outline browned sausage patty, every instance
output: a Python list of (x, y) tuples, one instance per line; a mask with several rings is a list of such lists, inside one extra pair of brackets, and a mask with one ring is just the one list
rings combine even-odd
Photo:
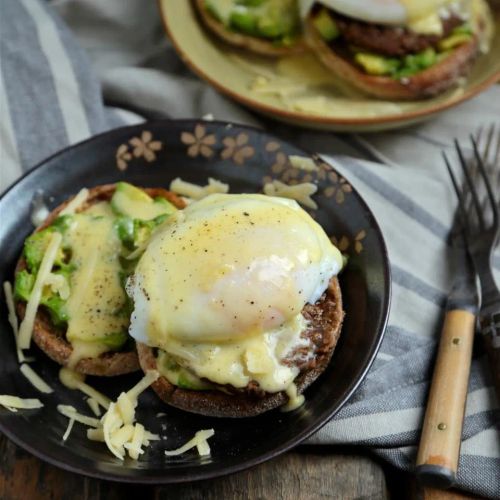
[(407, 28), (387, 26), (360, 21), (337, 14), (332, 14), (336, 22), (342, 37), (344, 41), (351, 45), (380, 54), (390, 56), (403, 56), (407, 54), (420, 52), (430, 47), (435, 47), (441, 39), (445, 38), (451, 33), (453, 29), (465, 22), (457, 16), (452, 16), (442, 20), (443, 28), (443, 33), (441, 36), (431, 35), (424, 35), (416, 33)]

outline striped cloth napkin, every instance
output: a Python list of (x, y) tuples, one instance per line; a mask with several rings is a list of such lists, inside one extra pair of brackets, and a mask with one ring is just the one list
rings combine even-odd
[[(155, 3), (138, 0), (56, 0), (48, 4), (39, 0), (0, 0), (0, 111), (1, 191), (8, 187), (22, 172), (61, 148), (111, 128), (142, 121), (151, 109), (173, 118), (200, 117), (210, 112), (218, 119), (271, 127), (274, 133), (321, 153), (360, 191), (380, 223), (388, 246), (393, 276), (393, 303), (385, 339), (375, 362), (362, 386), (335, 418), (307, 442), (311, 444), (347, 443), (365, 446), (397, 467), (408, 471), (413, 466), (428, 386), (443, 315), (443, 306), (452, 280), (448, 241), (455, 201), (440, 158), (440, 150), (450, 148), (452, 137), (464, 138), (476, 127), (500, 118), (500, 86), (496, 87), (429, 122), (400, 131), (375, 134), (363, 137), (313, 132), (262, 121), (226, 99), (188, 72), (164, 37)], [(458, 485), (465, 490), (490, 497), (500, 497), (500, 433), (497, 424), (500, 414), (485, 356), (480, 352), (473, 362), (466, 410)], [(359, 143), (387, 159), (386, 165), (366, 161), (360, 153)], [(500, 275), (500, 255), (495, 256), (496, 273)]]

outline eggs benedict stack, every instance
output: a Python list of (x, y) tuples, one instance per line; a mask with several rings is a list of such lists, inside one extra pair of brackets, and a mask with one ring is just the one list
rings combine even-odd
[(273, 57), (303, 52), (305, 48), (302, 37), (302, 33), (297, 0), (193, 0), (194, 6), (201, 20), (208, 29), (218, 37), (233, 46), (246, 49), (257, 54)]
[[(20, 324), (18, 346), (22, 349), (29, 349), (32, 340), (48, 356), (61, 365), (84, 374), (100, 376), (114, 376), (140, 370), (134, 343), (128, 336), (130, 305), (123, 283), (135, 266), (136, 256), (153, 231), (175, 212), (185, 206), (183, 200), (162, 188), (141, 188), (121, 182), (85, 189), (54, 209), (40, 227), (25, 240), (23, 251), (15, 269), (14, 297)], [(47, 256), (51, 253), (55, 253), (49, 263)]]
[(301, 5), (302, 16), (305, 20), (305, 34), (307, 42), (324, 64), (335, 74), (366, 93), (382, 98), (395, 99), (417, 99), (435, 95), (457, 84), (460, 78), (468, 72), (480, 51), (487, 51), (492, 32), (491, 14), (485, 0), (302, 0)]
[(329, 362), (339, 334), (343, 317), (341, 295), (336, 275), (342, 267), (342, 256), (321, 228), (295, 201), (255, 194), (245, 195), (213, 194), (172, 215), (152, 239), (127, 283), (127, 292), (134, 302), (129, 333), (136, 341), (142, 370), (156, 369), (163, 375), (152, 386), (164, 401), (179, 408), (204, 415), (230, 417), (252, 416), (285, 404), (291, 409), (302, 404), (300, 393), (321, 374)]

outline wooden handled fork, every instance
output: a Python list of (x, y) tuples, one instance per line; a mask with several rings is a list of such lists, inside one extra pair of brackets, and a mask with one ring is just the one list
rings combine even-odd
[[(476, 287), (473, 275), (479, 276), (481, 303), (478, 315), (480, 329), (492, 351), (494, 381), (499, 379), (500, 327), (500, 292), (493, 277), (492, 266), (493, 252), (500, 239), (499, 201), (495, 199), (492, 186), (483, 158), (488, 156), (492, 140), (488, 140), (482, 156), (479, 152), (476, 140), (471, 136), (471, 144), (474, 155), (472, 161), (466, 161), (461, 146), (455, 140), (455, 146), (465, 181), (461, 189), (445, 153), (443, 156), (459, 201), (459, 212), (463, 230), (466, 253), (475, 273), (466, 273), (467, 259), (463, 263), (463, 267), (458, 273), (449, 299), (425, 416), (418, 455), (416, 472), (423, 485), (438, 487), (449, 487), (454, 483), (458, 465), (463, 422), (476, 321), (477, 301), (473, 299)], [(497, 169), (500, 147), (500, 130), (491, 164)], [(488, 135), (490, 139), (494, 136), (495, 127), (491, 126)], [(494, 170), (495, 175), (500, 183), (500, 174)]]

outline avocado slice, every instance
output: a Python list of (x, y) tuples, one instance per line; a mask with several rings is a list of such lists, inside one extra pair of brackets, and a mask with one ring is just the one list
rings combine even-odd
[(472, 37), (472, 33), (462, 32), (457, 32), (439, 41), (438, 45), (439, 51), (445, 51), (453, 49), (461, 45), (470, 41)]
[(244, 33), (251, 35), (258, 35), (257, 24), (257, 17), (252, 11), (247, 8), (243, 6), (237, 6), (230, 12), (229, 22), (229, 26), (236, 31)]
[[(42, 231), (35, 232), (26, 239), (24, 245), (24, 255), (29, 270), (35, 272), (38, 270), (46, 250), (49, 244), (51, 235), (54, 231), (59, 230), (59, 227), (54, 226), (50, 226)], [(65, 253), (62, 247), (58, 249), (54, 264), (57, 265), (63, 265), (66, 257)]]
[(119, 182), (114, 193), (110, 203), (113, 210), (116, 214), (129, 217), (133, 219), (151, 220), (161, 215), (169, 215), (177, 211), (176, 207), (166, 200), (160, 197), (154, 199), (142, 190), (130, 184), (123, 182)]
[(195, 390), (206, 390), (211, 389), (214, 387), (207, 382), (203, 381), (191, 372), (178, 364), (175, 359), (164, 351), (160, 350), (158, 354), (157, 363), (160, 373), (171, 383), (182, 389)]
[[(50, 292), (43, 294), (40, 302), (45, 308), (49, 314), (52, 321), (56, 326), (61, 326), (67, 322), (69, 318), (65, 308), (66, 302), (57, 294)], [(26, 270), (22, 270), (15, 275), (14, 296), (16, 300), (20, 300), (28, 302), (36, 278)]]
[(14, 293), (14, 298), (17, 300), (28, 301), (33, 287), (35, 282), (35, 276), (25, 269), (15, 274)]
[(166, 214), (162, 214), (151, 220), (132, 219), (132, 218), (125, 216), (118, 217), (115, 222), (114, 225), (116, 232), (124, 247), (129, 250), (133, 250), (140, 246), (149, 239), (154, 229), (165, 221), (170, 216)]
[(66, 308), (66, 301), (62, 299), (59, 295), (55, 294), (51, 294), (46, 297), (42, 298), (41, 303), (45, 307), (49, 314), (51, 319), (52, 323), (57, 326), (63, 326), (68, 322), (69, 318)]
[(329, 13), (327, 9), (321, 9), (318, 13), (313, 19), (313, 23), (315, 27), (318, 31), (320, 35), (325, 41), (329, 42), (337, 38), (341, 34), (335, 21)]
[(205, 0), (205, 7), (208, 12), (215, 18), (224, 24), (227, 25), (229, 21), (230, 15), (234, 7), (234, 0)]
[(389, 75), (395, 72), (401, 64), (400, 60), (381, 56), (369, 53), (359, 52), (354, 55), (355, 60), (368, 74), (375, 75)]
[(108, 333), (101, 337), (95, 340), (102, 343), (114, 351), (118, 351), (124, 346), (128, 339), (128, 335), (126, 331), (117, 331), (119, 332)]

